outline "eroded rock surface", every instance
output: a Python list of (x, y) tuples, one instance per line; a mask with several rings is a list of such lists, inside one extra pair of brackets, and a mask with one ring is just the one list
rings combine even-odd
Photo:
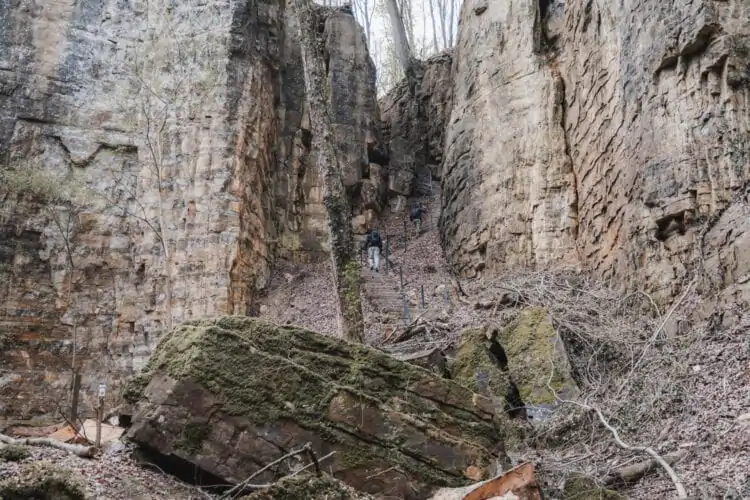
[[(7, 168), (34, 167), (61, 178), (73, 173), (86, 191), (73, 205), (52, 206), (0, 190), (0, 301), (5, 305), (0, 325), (0, 398), (9, 403), (0, 407), (0, 417), (25, 419), (54, 414), (69, 384), (75, 329), (77, 366), (83, 373), (82, 393), (93, 394), (99, 381), (108, 383), (108, 405), (113, 405), (123, 377), (141, 368), (168, 326), (188, 319), (221, 314), (255, 314), (258, 292), (268, 285), (275, 257), (306, 263), (324, 257), (327, 250), (325, 215), (315, 160), (309, 156), (310, 128), (307, 122), (304, 80), (293, 13), (277, 0), (245, 0), (215, 5), (101, 1), (62, 2), (43, 9), (26, 0), (0, 6), (0, 162)], [(341, 158), (358, 184), (378, 177), (367, 153), (380, 142), (373, 70), (361, 29), (350, 14), (321, 7), (320, 14), (336, 144), (345, 145)], [(352, 186), (352, 196), (367, 190)], [(385, 180), (374, 191), (384, 193)]]
[(451, 65), (452, 61), (450, 53), (444, 53), (423, 62), (418, 72), (418, 79), (415, 87), (411, 88), (406, 80), (396, 85), (380, 102), (381, 117), (390, 157), (388, 185), (389, 196), (394, 199), (394, 211), (402, 211), (405, 207), (401, 198), (411, 196), (414, 192), (429, 189), (427, 171), (439, 180), (440, 175), (439, 166), (443, 159), (444, 136), (450, 113), (452, 98)]
[(703, 259), (721, 286), (742, 283), (738, 294), (747, 297), (747, 259), (738, 258), (746, 252), (747, 217), (746, 196), (750, 131), (748, 123), (750, 72), (750, 18), (746, 1), (681, 0), (669, 4), (655, 0), (640, 0), (616, 4), (575, 0), (564, 2), (491, 2), (468, 0), (463, 5), (459, 40), (454, 57), (454, 105), (446, 140), (443, 239), (448, 254), (467, 275), (497, 275), (511, 266), (543, 266), (555, 263), (581, 263), (623, 283), (639, 282), (664, 298), (679, 293), (676, 283)]
[[(498, 458), (502, 458), (502, 422), (495, 418), (490, 402), (459, 385), (370, 348), (327, 337), (295, 327), (281, 327), (246, 317), (226, 317), (183, 324), (162, 340), (143, 374), (130, 384), (127, 398), (138, 406), (128, 437), (139, 444), (191, 463), (228, 481), (240, 481), (288, 451), (310, 442), (319, 458), (333, 451), (337, 452), (325, 462), (325, 469), (360, 492), (402, 497), (423, 497), (432, 487), (464, 485), (492, 474)], [(285, 475), (283, 469), (262, 473), (257, 480), (263, 484)]]

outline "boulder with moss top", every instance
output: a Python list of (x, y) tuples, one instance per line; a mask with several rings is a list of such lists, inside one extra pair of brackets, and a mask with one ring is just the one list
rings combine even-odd
[[(323, 465), (334, 477), (365, 493), (423, 499), (433, 487), (467, 485), (478, 478), (494, 474), (498, 458), (503, 458), (503, 427), (488, 400), (455, 383), (369, 347), (331, 338), (297, 327), (276, 325), (249, 317), (226, 317), (185, 323), (163, 338), (143, 372), (129, 383), (125, 394), (136, 409), (128, 438), (159, 453), (191, 464), (231, 482), (238, 482), (291, 450), (310, 442), (318, 458), (334, 452)], [(303, 459), (289, 460), (257, 476), (258, 483), (270, 483), (297, 469)]]
[(81, 481), (73, 471), (60, 467), (49, 462), (36, 462), (22, 466), (19, 473), (0, 482), (0, 500), (86, 500), (87, 496)]
[(526, 405), (533, 406), (554, 405), (556, 401), (555, 394), (550, 390), (550, 386), (562, 399), (572, 399), (580, 392), (571, 374), (571, 368), (563, 342), (551, 322), (548, 311), (541, 308), (532, 308), (521, 312), (516, 319), (500, 331), (493, 332), (493, 336), (503, 347), (507, 360), (508, 373), (518, 388), (521, 398)]
[(517, 409), (522, 408), (523, 404), (518, 395), (518, 391), (508, 373), (506, 356), (503, 349), (491, 335), (487, 329), (471, 329), (463, 332), (460, 346), (450, 367), (450, 372), (453, 379), (477, 393), (487, 396), (492, 400), (496, 410), (500, 414), (507, 412), (513, 414)]

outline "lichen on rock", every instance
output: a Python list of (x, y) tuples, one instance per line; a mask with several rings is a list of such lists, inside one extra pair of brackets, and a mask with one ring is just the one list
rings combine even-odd
[(521, 399), (528, 405), (556, 404), (555, 394), (549, 389), (548, 384), (562, 399), (569, 399), (576, 396), (579, 390), (571, 375), (571, 369), (563, 342), (551, 322), (547, 310), (540, 308), (533, 308), (522, 312), (514, 321), (497, 334), (497, 340), (503, 347), (507, 357), (508, 369), (511, 378), (518, 387)]
[(451, 371), (453, 379), (477, 393), (492, 397), (501, 397), (505, 399), (511, 390), (512, 383), (507, 372), (503, 370), (501, 363), (493, 354), (490, 349), (491, 341), (486, 336), (484, 329), (474, 329), (463, 332), (461, 345), (451, 366)]
[(50, 462), (43, 461), (29, 464), (22, 467), (18, 474), (0, 482), (0, 499), (7, 500), (86, 500), (87, 496), (80, 480), (72, 471), (55, 465)]
[[(431, 487), (464, 485), (470, 481), (465, 472), (471, 468), (490, 475), (502, 453), (503, 427), (486, 403), (464, 387), (368, 347), (325, 336), (293, 326), (279, 326), (249, 317), (232, 316), (184, 323), (162, 339), (143, 373), (129, 383), (127, 394), (137, 409), (129, 438), (160, 453), (182, 459), (228, 481), (238, 482), (290, 450), (311, 442), (318, 457), (335, 451), (324, 466), (338, 479), (365, 493), (400, 495), (409, 490), (423, 491)], [(290, 473), (286, 464), (259, 475), (258, 482), (271, 482)], [(208, 433), (193, 433), (185, 432), (187, 424)]]

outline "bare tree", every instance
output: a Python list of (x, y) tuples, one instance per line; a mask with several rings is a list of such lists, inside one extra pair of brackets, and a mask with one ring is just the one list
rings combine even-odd
[(369, 47), (371, 47), (372, 33), (372, 24), (374, 17), (376, 4), (375, 0), (353, 0), (353, 7), (356, 19), (364, 26), (366, 38)]
[(393, 45), (398, 56), (398, 59), (405, 74), (409, 75), (409, 71), (412, 64), (412, 53), (403, 18), (397, 0), (384, 0), (389, 18), (392, 35)]
[(343, 172), (333, 145), (333, 131), (326, 91), (324, 62), (318, 48), (316, 37), (317, 19), (310, 0), (294, 0), (294, 5), (299, 21), (299, 34), (313, 139), (312, 150), (317, 153), (317, 162), (323, 181), (323, 199), (326, 210), (330, 241), (330, 248), (333, 277), (337, 295), (339, 331), (346, 340), (364, 342), (364, 329), (360, 297), (360, 283), (359, 264), (353, 256), (354, 252), (351, 225), (351, 210), (343, 179)]
[(76, 357), (78, 349), (78, 317), (72, 298), (74, 283), (74, 276), (76, 270), (74, 235), (79, 216), (86, 208), (85, 188), (75, 180), (74, 170), (56, 173), (45, 168), (36, 161), (3, 171), (0, 175), (0, 184), (6, 196), (14, 196), (18, 199), (25, 196), (31, 197), (41, 208), (51, 222), (62, 241), (66, 280), (68, 284), (63, 284), (66, 308), (64, 315), (69, 315), (71, 323), (72, 335), (71, 358), (69, 362), (71, 373), (71, 391), (70, 408), (66, 410), (73, 422), (77, 422), (78, 369)]

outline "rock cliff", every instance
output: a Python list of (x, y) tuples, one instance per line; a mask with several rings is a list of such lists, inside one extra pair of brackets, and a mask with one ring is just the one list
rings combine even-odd
[(381, 117), (389, 157), (388, 182), (388, 196), (392, 210), (397, 212), (404, 210), (407, 196), (429, 189), (429, 175), (436, 179), (440, 178), (439, 166), (443, 159), (444, 136), (450, 114), (452, 100), (451, 65), (452, 59), (450, 53), (443, 53), (422, 63), (416, 72), (416, 85), (412, 89), (405, 79), (397, 85), (380, 101)]
[[(310, 132), (306, 117), (303, 75), (293, 14), (278, 0), (244, 0), (208, 5), (195, 2), (59, 2), (47, 8), (23, 1), (0, 5), (0, 160), (7, 172), (26, 171), (48, 176), (44, 184), (71, 183), (77, 195), (52, 203), (4, 188), (0, 216), (0, 296), (5, 308), (0, 323), (0, 394), (5, 402), (0, 417), (28, 417), (53, 413), (68, 383), (75, 336), (76, 364), (83, 372), (84, 393), (91, 394), (98, 382), (107, 382), (114, 401), (122, 377), (142, 367), (165, 328), (188, 319), (224, 313), (253, 314), (255, 297), (267, 284), (275, 257), (309, 262), (325, 252), (324, 215), (314, 160), (309, 157)], [(361, 30), (349, 13), (322, 9), (320, 13), (336, 142), (349, 173), (353, 199), (356, 203), (369, 166), (369, 155), (380, 143), (373, 70)]]
[(453, 62), (454, 104), (446, 136), (442, 238), (446, 252), (465, 274), (495, 276), (510, 268), (544, 266), (560, 263), (579, 264), (621, 283), (643, 283), (660, 298), (675, 295), (679, 279), (703, 264), (720, 287), (747, 281), (746, 198), (750, 144), (750, 95), (750, 20), (747, 1), (682, 0), (670, 3), (648, 0), (611, 3), (587, 0), (500, 2), (465, 0), (461, 16), (462, 27)]

